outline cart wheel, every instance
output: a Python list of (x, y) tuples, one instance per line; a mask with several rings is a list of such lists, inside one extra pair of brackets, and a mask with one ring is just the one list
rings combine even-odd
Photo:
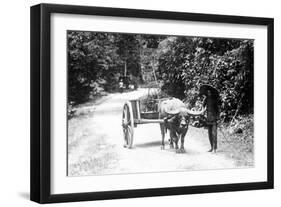
[(132, 107), (130, 102), (127, 102), (124, 104), (122, 116), (122, 121), (123, 133), (125, 144), (124, 142), (124, 147), (131, 148), (132, 148), (133, 144), (134, 128), (134, 119), (133, 114)]

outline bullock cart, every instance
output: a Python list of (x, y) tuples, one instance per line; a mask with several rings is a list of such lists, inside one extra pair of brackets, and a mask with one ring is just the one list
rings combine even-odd
[[(155, 111), (151, 111), (147, 112), (141, 111), (141, 101), (139, 100), (130, 100), (125, 103), (123, 107), (122, 119), (122, 123), (124, 142), (124, 147), (131, 148), (132, 148), (134, 139), (134, 128), (141, 124), (147, 124), (156, 123), (161, 124), (159, 123), (163, 123), (166, 121), (163, 119), (159, 119), (159, 113), (157, 108)], [(187, 110), (189, 115), (193, 117), (197, 117), (202, 115), (203, 114), (205, 110), (204, 109), (200, 111), (193, 111)], [(157, 107), (161, 101), (167, 100), (170, 98), (165, 98), (167, 99), (157, 99), (156, 102), (158, 102)], [(171, 115), (173, 114), (168, 113)]]

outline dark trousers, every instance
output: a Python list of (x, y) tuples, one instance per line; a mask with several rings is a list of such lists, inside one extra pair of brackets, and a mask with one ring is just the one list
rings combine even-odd
[(217, 149), (217, 123), (215, 122), (211, 122), (213, 123), (208, 123), (208, 134), (211, 147), (211, 151), (214, 150), (216, 151)]

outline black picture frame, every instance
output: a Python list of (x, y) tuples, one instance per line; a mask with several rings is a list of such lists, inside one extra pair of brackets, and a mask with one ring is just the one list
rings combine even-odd
[[(274, 120), (274, 108), (273, 104), (274, 86), (273, 77), (274, 73), (273, 69), (274, 43), (274, 19), (268, 18), (204, 14), (143, 10), (111, 8), (80, 6), (47, 4), (40, 4), (31, 7), (31, 35), (30, 39), (31, 45), (31, 135), (31, 144), (30, 159), (31, 163), (30, 186), (30, 199), (35, 202), (44, 203), (79, 201), (110, 199), (128, 198), (152, 196), (159, 196), (187, 194), (249, 190), (264, 189), (272, 189), (274, 186), (274, 150), (273, 144)], [(51, 28), (50, 15), (53, 13), (59, 13), (123, 17), (143, 18), (167, 20), (175, 20), (214, 23), (226, 23), (256, 25), (260, 25), (267, 26), (267, 72), (268, 76), (267, 93), (267, 117), (267, 182), (255, 182), (232, 184), (211, 185), (144, 189), (115, 191), (97, 192), (91, 192), (68, 194), (51, 194), (50, 191), (51, 186), (50, 181), (50, 169), (51, 164), (50, 155), (51, 148), (50, 137), (51, 124), (50, 103), (51, 98), (50, 83), (51, 76), (50, 71), (50, 34)]]

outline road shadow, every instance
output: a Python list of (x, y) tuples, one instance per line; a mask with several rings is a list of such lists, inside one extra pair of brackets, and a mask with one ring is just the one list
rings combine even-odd
[[(159, 147), (160, 149), (161, 144), (161, 140), (159, 141), (148, 142), (144, 143), (138, 144), (133, 145), (138, 148), (144, 148)], [(167, 146), (169, 146), (167, 141), (166, 143), (165, 141), (165, 146), (169, 147)]]
[(192, 149), (190, 148), (186, 149), (185, 150), (185, 154), (190, 155), (198, 155), (203, 153), (205, 152), (200, 152)]

